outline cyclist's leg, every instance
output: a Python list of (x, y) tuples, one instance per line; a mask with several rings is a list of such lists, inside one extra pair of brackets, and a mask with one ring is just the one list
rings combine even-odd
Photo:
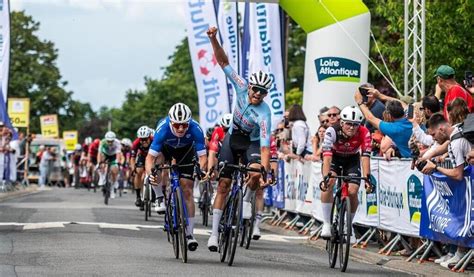
[[(321, 207), (322, 211), (323, 227), (322, 231), (321, 236), (326, 238), (331, 236), (331, 211), (333, 203), (333, 187), (336, 181), (337, 180), (333, 178), (328, 180), (329, 182), (326, 191), (321, 191)], [(330, 170), (331, 168), (331, 175), (340, 175), (340, 166), (341, 162), (336, 155), (332, 157), (331, 165)]]
[[(248, 180), (246, 184), (247, 186), (247, 190), (244, 196), (243, 211), (243, 217), (248, 220), (251, 216), (251, 204), (250, 202), (259, 187), (261, 175), (260, 173), (253, 172), (249, 172), (249, 176)], [(248, 164), (250, 168), (261, 169), (260, 158), (261, 158), (259, 140), (251, 143), (249, 147), (244, 156), (243, 162)]]
[[(351, 207), (351, 218), (353, 219), (358, 206), (358, 192), (360, 184), (360, 179), (351, 179), (349, 182), (349, 187), (348, 189)], [(345, 171), (347, 176), (356, 177), (361, 177), (360, 156), (355, 157), (347, 160), (347, 162), (344, 168), (344, 173)]]
[(256, 207), (256, 214), (254, 227), (252, 236), (255, 240), (260, 238), (260, 232), (259, 225), (261, 220), (263, 216), (264, 205), (263, 190), (262, 188), (259, 188), (256, 193), (256, 199), (255, 203)]
[[(155, 207), (155, 211), (159, 213), (164, 213), (165, 209), (166, 209), (165, 204), (163, 200), (164, 199), (163, 188), (163, 184), (167, 184), (163, 181), (167, 181), (163, 178), (164, 174), (165, 176), (164, 171), (160, 171), (156, 176), (158, 185), (153, 185), (151, 186), (155, 194), (156, 199), (155, 202), (156, 202)], [(163, 152), (158, 153), (158, 154), (155, 159), (155, 164), (160, 165), (162, 165), (167, 161), (171, 160), (171, 157), (167, 149), (167, 147), (163, 147)]]
[(135, 205), (138, 206), (142, 206), (141, 193), (141, 192), (143, 188), (144, 168), (142, 167), (137, 167), (136, 170), (136, 172), (133, 180), (135, 192), (136, 192), (136, 200)]

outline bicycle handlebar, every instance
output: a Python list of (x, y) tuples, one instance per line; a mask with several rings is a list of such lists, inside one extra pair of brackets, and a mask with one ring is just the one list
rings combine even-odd
[(263, 179), (266, 183), (267, 176), (265, 168), (263, 166), (259, 169), (246, 166), (241, 164), (237, 165), (225, 162), (220, 162), (219, 165), (219, 172), (223, 170), (225, 168), (230, 168), (241, 172), (242, 173), (253, 172), (262, 174)]
[[(323, 187), (329, 180), (330, 179), (342, 179), (342, 180), (347, 182), (352, 179), (353, 180), (364, 180), (365, 182), (367, 194), (372, 192), (372, 185), (369, 178), (365, 177), (348, 176), (336, 175), (328, 175), (324, 177), (324, 179), (319, 183), (320, 190), (324, 192), (327, 191), (327, 188)], [(370, 189), (369, 187), (370, 185)]]

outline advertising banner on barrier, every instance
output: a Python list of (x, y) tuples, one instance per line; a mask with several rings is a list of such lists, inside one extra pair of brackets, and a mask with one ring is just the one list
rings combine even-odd
[(285, 163), (283, 160), (279, 160), (278, 163), (277, 183), (276, 184), (273, 188), (273, 203), (275, 208), (280, 209), (284, 209), (285, 205), (285, 180), (286, 176), (285, 175)]
[[(248, 20), (248, 26), (245, 26), (243, 42), (243, 55), (247, 55), (243, 59), (244, 62), (248, 60), (248, 75), (261, 70), (272, 75), (273, 84), (265, 101), (271, 109), (272, 123), (272, 130), (276, 129), (277, 123), (282, 120), (285, 109), (284, 92), (284, 78), (281, 42), (281, 31), (280, 12), (278, 4), (262, 3), (246, 3), (246, 13), (248, 10), (248, 18), (246, 15), (246, 20)], [(247, 66), (243, 65), (244, 71)], [(248, 76), (243, 77), (248, 79)]]
[(206, 32), (210, 26), (217, 26), (213, 1), (204, 1), (198, 2), (189, 0), (185, 2), (185, 7), (189, 46), (198, 95), (199, 101), (199, 107), (200, 123), (204, 130), (214, 126), (220, 119), (222, 114), (229, 112), (229, 106), (227, 90), (227, 81), (223, 71), (217, 63), (212, 47)]
[(284, 201), (285, 201), (284, 209), (288, 211), (296, 212), (296, 184), (295, 186), (296, 180), (296, 175), (294, 170), (293, 169), (293, 163), (289, 162), (285, 162), (284, 164), (285, 182), (285, 197)]
[(8, 114), (12, 123), (12, 126), (17, 127), (21, 127), (25, 128), (29, 127), (30, 107), (30, 99), (28, 98), (9, 98), (8, 101)]
[(365, 186), (364, 182), (361, 182), (358, 195), (359, 203), (354, 219), (354, 223), (367, 226), (377, 227), (379, 223), (378, 204), (378, 199), (377, 195), (379, 178), (379, 160), (371, 159), (371, 183), (373, 188), (372, 193), (368, 194), (366, 192)]
[(8, 93), (8, 83), (10, 60), (10, 15), (9, 0), (0, 0), (0, 67), (1, 71), (0, 76), (1, 91), (3, 92), (3, 99), (6, 100)]
[(295, 164), (297, 164), (297, 177), (298, 175), (297, 184), (297, 212), (307, 215), (311, 215), (312, 213), (313, 192), (313, 188), (310, 184), (311, 172), (312, 170), (310, 161), (303, 163), (299, 161), (294, 161)]
[[(229, 60), (229, 64), (238, 72), (240, 67), (239, 62), (240, 55), (238, 29), (237, 7), (238, 3), (236, 1), (228, 0), (217, 0), (217, 14), (218, 28), (220, 36), (222, 42), (222, 46), (225, 51), (227, 55)], [(230, 82), (228, 82), (228, 96), (230, 107), (235, 103), (234, 99), (235, 95), (234, 89)]]
[(407, 161), (395, 160), (389, 161), (379, 160), (379, 177), (377, 190), (378, 194), (379, 207), (379, 228), (406, 235), (413, 236), (418, 236), (421, 213), (421, 201), (423, 190), (422, 182), (423, 176), (419, 171), (410, 169), (411, 164)]
[(474, 248), (474, 223), (473, 198), (472, 193), (474, 188), (473, 184), (474, 172), (470, 165), (464, 172), (464, 177), (462, 181), (457, 181), (440, 174), (436, 173), (430, 176), (424, 176), (424, 191), (422, 201), (422, 210), (420, 232), (420, 236), (436, 241)]
[(320, 162), (314, 162), (312, 163), (311, 164), (311, 173), (309, 182), (309, 186), (312, 187), (311, 201), (312, 203), (311, 215), (316, 219), (319, 221), (322, 221), (321, 198), (321, 191), (319, 186), (322, 180), (322, 176), (321, 172), (322, 168), (322, 163)]
[(59, 138), (58, 118), (56, 114), (53, 115), (45, 115), (40, 117), (41, 133), (43, 137)]

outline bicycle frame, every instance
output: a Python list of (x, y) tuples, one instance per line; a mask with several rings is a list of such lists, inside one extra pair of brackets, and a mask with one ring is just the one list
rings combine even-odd
[[(170, 192), (168, 197), (167, 197), (172, 209), (173, 230), (176, 231), (178, 230), (178, 208), (176, 205), (176, 192), (178, 187), (180, 187), (179, 177), (179, 173), (177, 170), (177, 166), (171, 166), (170, 175)], [(183, 208), (186, 226), (184, 226), (185, 230), (187, 229), (188, 223), (188, 214), (186, 204), (183, 200), (182, 206), (183, 204)], [(181, 198), (182, 199), (184, 199), (182, 190), (180, 190)], [(168, 217), (165, 217), (165, 221), (166, 219)], [(169, 222), (168, 225), (169, 227)]]
[[(244, 176), (240, 170), (235, 170), (233, 174), (231, 191), (229, 195), (227, 203), (231, 203), (231, 200), (237, 196), (239, 190), (241, 190), (242, 192), (243, 186), (243, 180)], [(231, 218), (234, 210), (234, 209), (233, 205), (229, 205), (229, 213), (227, 213), (228, 218), (226, 219), (226, 223), (223, 227), (225, 232), (226, 231), (232, 228), (232, 222), (230, 222), (230, 216)], [(239, 219), (239, 220), (242, 224), (242, 214)], [(240, 203), (241, 207), (244, 203)]]

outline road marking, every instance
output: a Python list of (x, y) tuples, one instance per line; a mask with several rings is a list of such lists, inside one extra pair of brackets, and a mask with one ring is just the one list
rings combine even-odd
[(122, 229), (139, 231), (142, 229), (161, 229), (165, 228), (161, 225), (150, 225), (128, 224), (122, 224), (99, 222), (50, 222), (28, 223), (6, 222), (0, 222), (0, 226), (23, 226), (23, 230), (41, 229), (52, 228), (63, 228), (67, 225), (71, 224), (82, 225), (93, 225), (103, 229)]
[[(288, 236), (273, 234), (262, 234), (260, 240), (270, 241), (281, 242), (288, 242), (300, 240), (306, 240), (310, 237), (306, 236), (302, 237), (291, 236)], [(212, 230), (208, 229), (204, 229), (196, 228), (194, 230), (194, 235), (197, 235), (210, 236)]]

